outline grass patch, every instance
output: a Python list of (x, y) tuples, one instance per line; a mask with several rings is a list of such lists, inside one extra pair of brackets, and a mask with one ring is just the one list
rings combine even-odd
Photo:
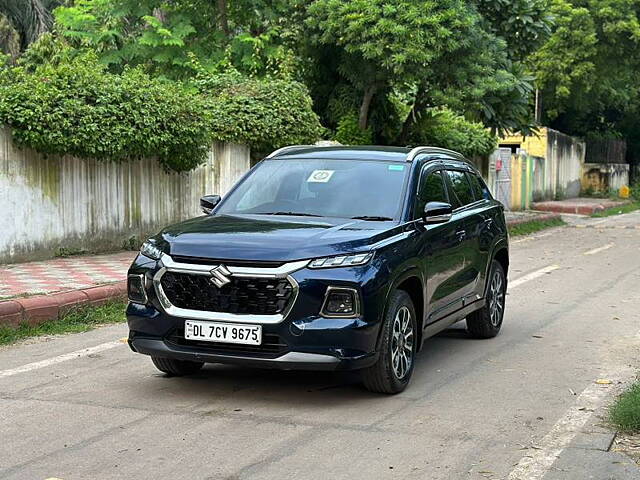
[(508, 227), (509, 233), (512, 237), (532, 234), (545, 229), (567, 225), (561, 218), (553, 218), (555, 219), (543, 220), (534, 220), (514, 225)]
[(126, 303), (122, 301), (115, 301), (96, 307), (82, 307), (65, 315), (59, 319), (48, 321), (37, 326), (31, 326), (26, 324), (22, 324), (18, 327), (0, 326), (0, 345), (8, 345), (29, 337), (84, 332), (105, 324), (121, 323), (126, 320), (125, 313)]
[(627, 432), (640, 432), (640, 381), (634, 384), (630, 389), (618, 397), (614, 405), (610, 408), (609, 415), (610, 420), (619, 430)]
[(640, 209), (640, 201), (636, 201), (631, 203), (616, 207), (613, 207), (600, 212), (593, 213), (591, 216), (596, 218), (605, 217), (627, 213), (629, 213)]

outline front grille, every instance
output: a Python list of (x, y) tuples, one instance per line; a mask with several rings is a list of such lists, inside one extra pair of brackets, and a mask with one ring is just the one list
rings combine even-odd
[(247, 345), (191, 340), (184, 339), (184, 326), (174, 330), (170, 335), (166, 337), (166, 341), (181, 346), (186, 346), (195, 348), (200, 351), (204, 351), (212, 353), (226, 354), (230, 355), (235, 354), (250, 354), (258, 356), (274, 357), (282, 354), (289, 348), (279, 335), (270, 333), (263, 333), (261, 345)]
[(293, 292), (293, 287), (287, 279), (266, 278), (231, 278), (229, 283), (220, 288), (211, 283), (209, 276), (197, 275), (167, 271), (161, 278), (161, 284), (165, 294), (171, 303), (177, 307), (194, 310), (238, 314), (270, 315), (283, 313), (292, 298)]

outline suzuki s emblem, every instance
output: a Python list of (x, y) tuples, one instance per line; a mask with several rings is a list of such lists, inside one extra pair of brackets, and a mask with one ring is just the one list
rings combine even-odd
[(228, 278), (233, 275), (227, 268), (227, 267), (223, 265), (219, 265), (210, 271), (211, 275), (212, 276), (210, 280), (216, 287), (221, 288), (232, 281)]

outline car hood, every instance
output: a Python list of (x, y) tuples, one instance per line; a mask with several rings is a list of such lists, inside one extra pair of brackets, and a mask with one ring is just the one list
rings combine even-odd
[(165, 228), (155, 239), (163, 251), (171, 255), (198, 257), (227, 260), (288, 261), (304, 259), (370, 250), (371, 246), (398, 233), (398, 225), (394, 222), (375, 222), (324, 217), (320, 218), (253, 215), (214, 215), (194, 218)]

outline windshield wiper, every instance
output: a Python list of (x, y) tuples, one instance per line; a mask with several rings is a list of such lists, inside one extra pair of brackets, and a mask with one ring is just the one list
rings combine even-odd
[(356, 217), (351, 217), (351, 219), (361, 220), (370, 221), (389, 221), (393, 220), (393, 218), (382, 216), (354, 216)]
[(299, 212), (293, 212), (280, 211), (276, 212), (266, 212), (256, 213), (254, 214), (261, 215), (281, 215), (300, 216), (317, 217), (321, 217), (321, 215)]

